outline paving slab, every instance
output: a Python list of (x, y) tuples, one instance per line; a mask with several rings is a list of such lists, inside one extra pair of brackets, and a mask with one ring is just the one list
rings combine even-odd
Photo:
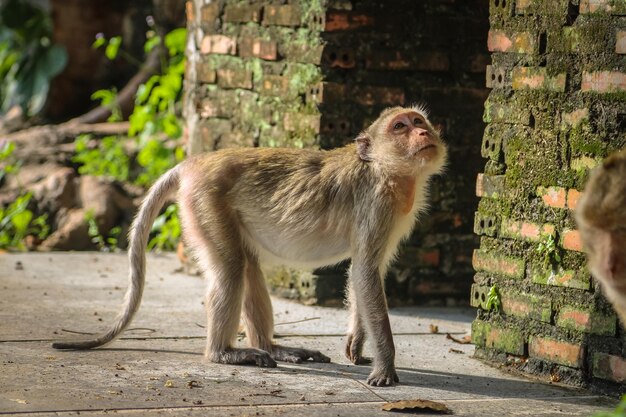
[[(613, 408), (617, 401), (580, 390), (532, 380), (501, 371), (473, 358), (474, 346), (455, 343), (444, 336), (446, 332), (461, 336), (469, 333), (474, 313), (471, 309), (413, 308), (392, 309), (390, 315), (396, 343), (396, 362), (401, 384), (394, 387), (373, 388), (364, 383), (370, 367), (352, 365), (342, 356), (347, 313), (344, 309), (303, 306), (290, 301), (273, 298), (277, 337), (282, 344), (318, 349), (333, 359), (331, 364), (279, 364), (278, 368), (268, 369), (207, 363), (202, 356), (204, 346), (203, 279), (177, 272), (178, 264), (173, 255), (150, 255), (144, 301), (130, 329), (118, 340), (103, 348), (89, 351), (55, 351), (50, 346), (51, 340), (86, 337), (82, 333), (104, 330), (117, 314), (126, 287), (127, 263), (125, 254), (75, 253), (31, 253), (27, 254), (0, 254), (0, 415), (98, 415), (102, 414), (200, 416), (286, 415), (291, 416), (390, 416), (380, 408), (385, 402), (418, 398), (444, 402), (456, 415), (479, 416), (557, 415), (586, 416)], [(439, 334), (430, 333), (431, 324), (439, 327)]]

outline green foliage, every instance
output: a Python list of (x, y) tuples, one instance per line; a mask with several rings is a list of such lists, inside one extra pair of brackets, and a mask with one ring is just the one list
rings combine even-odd
[(184, 152), (181, 147), (177, 147), (173, 150), (165, 147), (161, 141), (154, 139), (150, 139), (145, 144), (138, 154), (137, 159), (138, 164), (144, 168), (143, 172), (138, 176), (135, 182), (140, 185), (147, 185), (151, 184), (157, 179), (166, 171), (171, 168), (179, 162), (183, 160), (184, 156)]
[(67, 54), (64, 48), (51, 44), (52, 25), (50, 17), (46, 11), (39, 7), (36, 2), (25, 0), (7, 0), (0, 3), (0, 112), (5, 112), (13, 106), (18, 105), (22, 107), (28, 115), (33, 115), (39, 112), (45, 103), (51, 79), (62, 71), (67, 63)]
[(560, 252), (552, 235), (546, 235), (544, 239), (540, 242), (535, 251), (542, 257), (544, 267), (549, 268), (559, 264), (561, 260)]
[[(161, 74), (154, 75), (138, 88), (133, 112), (129, 118), (130, 125), (129, 136), (139, 136), (143, 141), (157, 133), (162, 132), (172, 138), (179, 138), (182, 132), (181, 124), (176, 115), (175, 106), (181, 95), (185, 64), (184, 54), (186, 35), (186, 29), (174, 29), (164, 37), (164, 44), (168, 51), (168, 60)], [(154, 48), (154, 41), (149, 39), (146, 47)]]
[(0, 207), (0, 248), (5, 249), (12, 249), (25, 250), (24, 238), (29, 235), (34, 235), (41, 239), (47, 237), (49, 233), (49, 227), (47, 224), (47, 214), (34, 218), (33, 212), (27, 208), (32, 197), (31, 192), (18, 197), (18, 198), (5, 209)]
[(600, 412), (593, 414), (593, 417), (626, 417), (626, 395), (621, 396), (621, 400), (615, 409), (611, 411), (604, 412)]
[(501, 300), (496, 285), (492, 285), (488, 291), (487, 298), (486, 307), (488, 311), (494, 310), (495, 312), (500, 311), (501, 305)]
[(178, 213), (178, 208), (176, 204), (171, 204), (166, 209), (164, 213), (157, 217), (152, 228), (152, 233), (156, 234), (154, 238), (152, 238), (148, 244), (148, 249), (152, 249), (156, 247), (159, 250), (173, 250), (175, 249), (181, 234), (181, 228)]
[(110, 89), (103, 89), (95, 91), (91, 96), (92, 101), (99, 100), (101, 105), (108, 108), (111, 112), (111, 115), (106, 119), (110, 122), (115, 122), (123, 120), (120, 106), (119, 106), (117, 99), (118, 95), (117, 93), (117, 89), (114, 87)]
[(85, 134), (77, 137), (75, 141), (75, 154), (71, 161), (81, 164), (78, 170), (80, 174), (86, 175), (107, 176), (123, 181), (129, 179), (129, 168), (130, 162), (122, 143), (116, 136), (109, 136), (105, 137), (100, 140), (97, 148), (90, 149), (88, 143), (91, 138), (90, 135)]
[(6, 141), (0, 148), (0, 183), (6, 175), (13, 174), (17, 173), (17, 172), (21, 166), (22, 161), (17, 160), (13, 157), (13, 153), (15, 149), (15, 143)]
[(109, 234), (106, 238), (100, 233), (99, 228), (94, 215), (93, 210), (88, 210), (85, 214), (85, 220), (88, 225), (88, 234), (91, 238), (92, 242), (96, 244), (101, 251), (107, 251), (116, 250), (118, 243), (118, 239), (121, 232), (121, 227), (117, 226), (113, 227), (109, 232)]
[[(164, 61), (161, 73), (152, 76), (138, 88), (133, 111), (129, 118), (129, 136), (136, 137), (139, 150), (136, 161), (142, 169), (134, 180), (138, 185), (149, 186), (166, 171), (184, 158), (183, 148), (178, 146), (173, 148), (165, 146), (164, 142), (155, 136), (163, 134), (169, 138), (178, 139), (182, 133), (182, 125), (176, 113), (176, 104), (181, 98), (185, 63), (186, 29), (182, 28), (173, 30), (162, 39), (152, 31), (148, 32), (144, 48), (146, 54), (160, 45), (167, 50), (168, 56)], [(113, 137), (104, 137), (96, 149), (89, 149), (87, 145), (90, 138), (86, 135), (75, 139), (76, 153), (72, 161), (82, 164), (79, 169), (80, 174), (107, 175), (123, 181), (129, 179), (129, 170), (130, 162), (119, 138)], [(157, 248), (161, 250), (171, 250), (175, 248), (180, 235), (180, 224), (176, 205), (170, 205), (154, 223), (153, 230), (154, 237), (149, 241), (149, 248)], [(129, 55), (122, 49), (122, 38), (107, 39), (99, 35), (92, 46), (96, 48), (105, 47), (105, 54), (110, 60), (119, 57), (130, 59)], [(113, 120), (121, 120), (119, 109), (115, 109), (117, 98), (115, 89), (96, 91), (91, 97), (111, 109)], [(92, 239), (101, 249), (113, 248), (117, 243), (117, 234), (104, 238), (100, 233), (92, 216), (87, 218)]]

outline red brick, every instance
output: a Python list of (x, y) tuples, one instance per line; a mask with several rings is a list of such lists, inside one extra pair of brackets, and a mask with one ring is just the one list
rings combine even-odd
[(528, 318), (549, 323), (552, 315), (552, 303), (549, 298), (533, 294), (509, 292), (505, 290), (500, 290), (501, 294), (502, 311), (507, 315)]
[(197, 80), (202, 83), (215, 83), (217, 75), (215, 70), (214, 70), (205, 62), (198, 62), (196, 66)]
[(295, 5), (267, 5), (264, 10), (263, 19), (263, 24), (266, 25), (295, 26), (301, 25), (301, 12), (299, 7)]
[(584, 267), (576, 270), (562, 270), (554, 271), (550, 268), (547, 269), (543, 266), (532, 266), (530, 273), (532, 282), (537, 284), (573, 288), (584, 290), (590, 290), (590, 276)]
[(618, 31), (616, 34), (616, 39), (615, 52), (618, 54), (626, 54), (626, 31)]
[(259, 22), (261, 14), (261, 5), (237, 4), (225, 5), (223, 17), (224, 22), (238, 23)]
[(225, 69), (217, 69), (217, 83), (220, 87), (225, 88), (238, 88), (251, 89), (253, 84), (252, 83), (252, 76), (251, 72), (247, 71), (243, 71), (236, 69), (223, 68)]
[(236, 39), (232, 37), (221, 35), (208, 35), (203, 38), (201, 45), (200, 50), (202, 54), (207, 54), (211, 53), (220, 54), (227, 54), (234, 55), (236, 52)]
[(518, 238), (529, 241), (538, 242), (546, 235), (550, 235), (554, 236), (555, 228), (553, 224), (539, 224), (521, 221), (516, 221), (511, 219), (503, 218), (501, 222), (501, 234), (503, 237)]
[(354, 100), (358, 103), (368, 106), (376, 104), (393, 105), (403, 105), (405, 101), (405, 95), (403, 89), (399, 88), (389, 87), (359, 86), (352, 89), (351, 94)]
[(239, 54), (242, 58), (255, 57), (267, 60), (271, 60), (273, 61), (277, 59), (277, 45), (275, 41), (265, 40), (258, 38), (242, 37), (239, 41)]
[(566, 190), (561, 187), (537, 187), (537, 194), (542, 197), (544, 204), (550, 207), (559, 208), (566, 208)]
[(566, 74), (563, 73), (552, 76), (547, 76), (547, 71), (545, 67), (514, 67), (512, 74), (512, 87), (514, 90), (533, 89), (541, 89), (559, 92), (564, 92), (566, 83)]
[(553, 362), (570, 367), (581, 368), (583, 364), (585, 350), (583, 346), (547, 338), (531, 336), (529, 342), (529, 356)]
[(286, 77), (275, 75), (265, 75), (260, 88), (260, 89), (263, 94), (275, 96), (287, 96), (289, 93), (289, 79)]
[(593, 367), (592, 371), (594, 377), (612, 381), (622, 384), (626, 382), (626, 358), (605, 353), (597, 352), (593, 354)]
[(560, 310), (554, 323), (558, 326), (572, 330), (595, 334), (613, 336), (615, 335), (617, 327), (617, 320), (614, 314), (606, 315), (592, 309), (573, 306), (563, 306)]
[(567, 207), (572, 210), (575, 210), (582, 193), (577, 190), (573, 189), (569, 189), (567, 193)]
[(615, 92), (626, 91), (626, 74), (624, 73), (613, 71), (598, 71), (596, 72), (583, 72), (582, 79), (581, 91), (592, 91), (600, 93)]
[(335, 31), (353, 30), (374, 25), (375, 20), (374, 17), (366, 14), (348, 11), (332, 10), (327, 13), (326, 17), (324, 30), (328, 32)]
[(215, 2), (202, 6), (201, 11), (201, 18), (202, 22), (208, 23), (212, 23), (219, 17), (220, 11), (218, 2)]
[(578, 230), (569, 230), (565, 229), (562, 234), (562, 246), (564, 249), (582, 252), (583, 250), (580, 234)]
[(524, 32), (516, 34), (508, 35), (504, 32), (499, 30), (490, 30), (488, 33), (488, 50), (492, 52), (504, 52), (527, 53), (532, 53), (536, 48), (533, 36), (528, 32)]
[(472, 263), (473, 267), (478, 271), (484, 271), (504, 275), (511, 278), (522, 279), (524, 278), (525, 270), (525, 261), (522, 259), (500, 255), (482, 250), (474, 250), (473, 254)]

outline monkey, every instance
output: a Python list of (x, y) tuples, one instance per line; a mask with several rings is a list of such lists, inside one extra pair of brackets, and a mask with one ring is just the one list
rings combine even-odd
[(626, 327), (626, 148), (611, 155), (598, 167), (593, 170), (576, 207), (575, 216), (588, 263), (588, 267), (593, 277), (598, 280), (603, 292), (614, 307), (622, 323)]
[[(350, 316), (345, 354), (355, 364), (367, 363), (370, 359), (361, 356), (366, 335), (373, 339), (374, 353), (367, 383), (374, 386), (389, 386), (399, 382), (395, 366), (395, 349), (388, 314), (383, 279), (401, 241), (409, 236), (419, 215), (426, 207), (429, 179), (443, 170), (447, 157), (447, 147), (421, 107), (389, 107), (350, 144), (333, 150), (257, 148), (226, 149), (190, 157), (163, 175), (149, 190), (131, 227), (129, 248), (130, 282), (122, 309), (109, 331), (91, 340), (53, 343), (55, 349), (89, 349), (109, 343), (127, 327), (139, 306), (145, 279), (145, 249), (151, 227), (166, 199), (176, 191), (184, 238), (206, 279), (207, 340), (204, 358), (215, 363), (234, 364), (255, 364), (262, 367), (276, 367), (276, 361), (299, 362), (305, 361), (330, 362), (330, 358), (317, 351), (283, 346), (273, 342), (273, 315), (270, 297), (261, 270), (261, 264), (281, 264), (307, 268), (328, 266), (352, 258), (348, 273), (347, 298)], [(241, 317), (249, 347), (233, 347)]]

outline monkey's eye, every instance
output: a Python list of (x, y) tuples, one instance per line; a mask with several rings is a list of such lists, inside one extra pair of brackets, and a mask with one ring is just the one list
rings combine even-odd
[(406, 126), (405, 124), (401, 122), (397, 122), (393, 127), (394, 130), (398, 130), (401, 129)]
[(416, 126), (421, 124), (424, 122), (421, 119), (417, 118), (415, 118), (413, 122)]

